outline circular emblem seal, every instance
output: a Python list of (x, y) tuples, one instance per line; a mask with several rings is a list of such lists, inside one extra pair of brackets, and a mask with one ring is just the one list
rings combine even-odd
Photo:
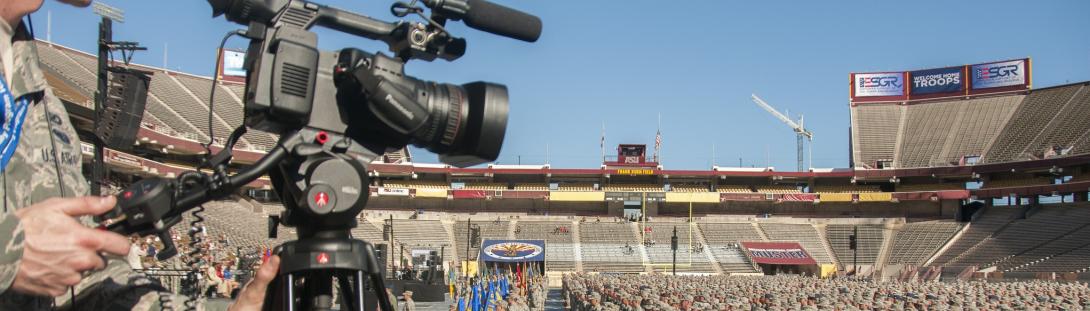
[(498, 259), (505, 260), (518, 260), (530, 258), (540, 255), (544, 251), (542, 247), (534, 244), (519, 242), (505, 242), (486, 246), (483, 251), (487, 256)]

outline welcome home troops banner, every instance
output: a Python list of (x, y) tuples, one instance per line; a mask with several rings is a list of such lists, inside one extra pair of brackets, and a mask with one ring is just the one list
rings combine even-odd
[(909, 73), (911, 84), (910, 95), (949, 94), (956, 94), (964, 91), (965, 81), (963, 72), (965, 66), (959, 66), (955, 67), (951, 67), (913, 71)]

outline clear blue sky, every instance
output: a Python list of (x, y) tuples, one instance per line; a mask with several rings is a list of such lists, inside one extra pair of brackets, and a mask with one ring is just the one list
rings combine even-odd
[[(511, 108), (508, 132), (499, 163), (544, 163), (548, 144), (550, 161), (554, 167), (595, 167), (600, 164), (599, 134), (605, 121), (608, 154), (617, 143), (654, 143), (657, 115), (662, 114), (663, 166), (670, 169), (708, 169), (712, 163), (713, 144), (718, 165), (764, 165), (767, 149), (771, 164), (782, 170), (794, 170), (794, 133), (748, 100), (754, 92), (779, 109), (806, 115), (806, 124), (815, 132), (814, 167), (846, 167), (848, 163), (848, 72), (920, 69), (1026, 57), (1033, 57), (1035, 87), (1090, 80), (1090, 1), (797, 1), (602, 1), (496, 0), (500, 3), (539, 15), (545, 23), (540, 41), (530, 44), (475, 31), (459, 23), (448, 28), (470, 42), (466, 56), (456, 62), (410, 63), (407, 73), (425, 79), (459, 83), (482, 80), (504, 83), (510, 88)], [(221, 18), (213, 19), (205, 0), (159, 1), (113, 0), (106, 3), (126, 10), (126, 22), (115, 26), (115, 38), (142, 42), (150, 50), (135, 56), (138, 63), (162, 67), (164, 46), (169, 44), (169, 68), (207, 76), (213, 70), (216, 44), (226, 31), (240, 27)], [(88, 9), (76, 9), (49, 0), (33, 18), (39, 38), (46, 38), (46, 11), (52, 14), (52, 40), (88, 52), (95, 47), (97, 17)], [(317, 1), (389, 21), (391, 1)], [(326, 50), (349, 46), (385, 51), (385, 46), (362, 39), (322, 30), (319, 43)], [(414, 149), (418, 162), (436, 162), (436, 156)], [(236, 39), (228, 46), (242, 48), (245, 42)]]

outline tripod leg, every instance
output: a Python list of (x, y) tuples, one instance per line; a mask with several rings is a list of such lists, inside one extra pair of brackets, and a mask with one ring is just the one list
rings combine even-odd
[(357, 306), (363, 306), (363, 300), (355, 295), (358, 290), (353, 284), (357, 282), (351, 280), (347, 275), (339, 274), (337, 278), (339, 289), (339, 294), (341, 307), (339, 308), (342, 310), (363, 310)]

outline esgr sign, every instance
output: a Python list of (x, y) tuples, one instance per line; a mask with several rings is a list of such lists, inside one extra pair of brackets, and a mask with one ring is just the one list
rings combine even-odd
[(885, 73), (861, 73), (853, 74), (853, 97), (874, 97), (897, 96), (903, 96), (905, 88), (904, 74), (901, 72), (889, 72)]
[(1028, 84), (1028, 65), (1025, 59), (1008, 61), (979, 64), (970, 66), (971, 83), (973, 89), (980, 89), (1024, 85)]
[(964, 82), (963, 73), (963, 67), (958, 67), (952, 67), (914, 71), (910, 72), (911, 90), (911, 95), (939, 94), (940, 93), (955, 93), (963, 91)]

